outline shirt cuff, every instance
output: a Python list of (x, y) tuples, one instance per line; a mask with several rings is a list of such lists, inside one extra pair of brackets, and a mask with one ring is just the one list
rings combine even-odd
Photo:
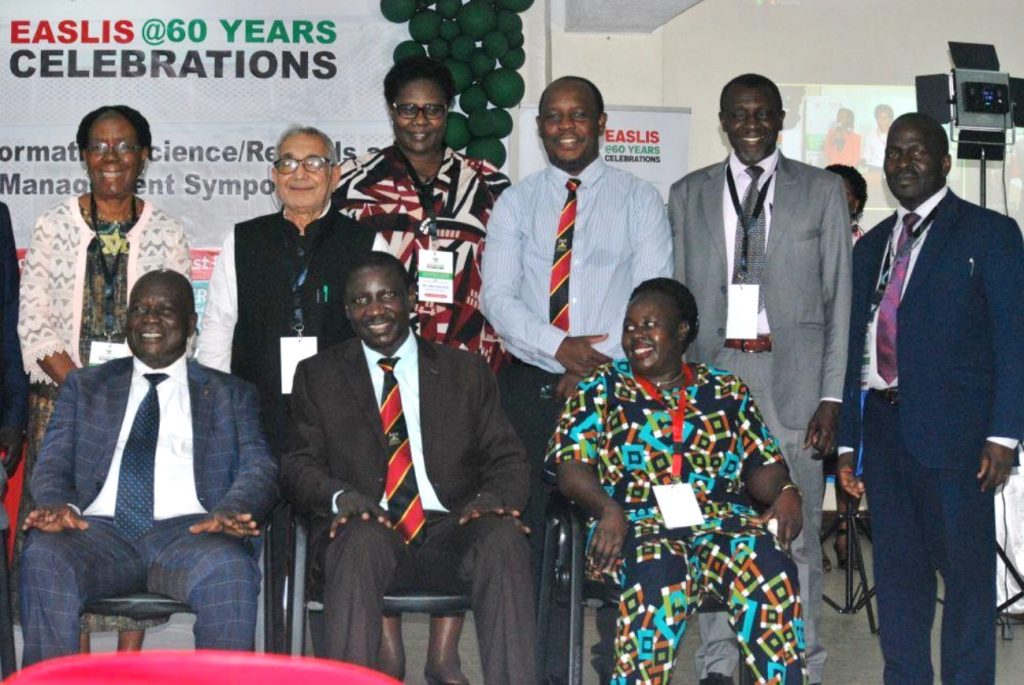
[(1012, 449), (1016, 449), (1019, 443), (1019, 441), (1015, 439), (1003, 437), (993, 437), (991, 436), (986, 438), (987, 441)]
[(832, 402), (839, 404), (842, 404), (842, 400), (838, 398), (830, 397), (822, 397), (820, 401), (823, 402), (825, 401)]
[(854, 452), (853, 448), (845, 446), (839, 446), (837, 450), (837, 455), (841, 455)]
[(344, 490), (339, 490), (332, 495), (331, 504), (331, 508), (332, 514), (337, 515), (339, 511), (337, 503), (337, 499), (340, 495), (344, 493)]
[(82, 513), (80, 509), (75, 505), (71, 503), (67, 503), (67, 506), (73, 510), (79, 517), (82, 517)]

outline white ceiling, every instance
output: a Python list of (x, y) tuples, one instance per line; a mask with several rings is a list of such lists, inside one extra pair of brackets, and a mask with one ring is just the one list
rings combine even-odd
[(649, 33), (660, 27), (679, 14), (702, 1), (700, 0), (564, 0), (565, 9), (564, 28), (566, 32), (589, 33)]

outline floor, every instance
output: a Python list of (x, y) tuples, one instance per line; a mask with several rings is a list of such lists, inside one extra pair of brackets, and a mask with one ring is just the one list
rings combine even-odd
[[(842, 615), (826, 607), (823, 629), (823, 640), (830, 652), (825, 681), (836, 685), (872, 685), (880, 682), (882, 662), (877, 637), (870, 633), (866, 613), (862, 611), (853, 615)], [(1024, 671), (1024, 624), (1018, 624), (1011, 640), (997, 638), (997, 684), (1002, 685), (1016, 685), (1021, 682)], [(427, 618), (423, 616), (406, 616), (404, 627), (408, 665), (407, 683), (424, 683), (422, 674), (427, 636)], [(168, 624), (150, 631), (146, 640), (146, 649), (188, 649), (192, 647), (192, 616), (176, 614)], [(461, 651), (464, 672), (472, 683), (482, 683), (479, 660), (472, 619), (468, 616)], [(695, 632), (688, 635), (672, 681), (673, 685), (697, 684), (697, 679), (692, 668), (693, 654), (697, 641)], [(841, 601), (844, 596), (844, 573), (835, 568), (826, 578), (826, 595)], [(94, 635), (93, 651), (113, 651), (116, 641), (115, 634)], [(596, 639), (593, 626), (592, 609), (587, 612), (585, 643), (590, 646)], [(584, 685), (598, 685), (596, 674), (588, 666)], [(941, 608), (933, 635), (933, 654), (937, 656), (939, 635), (937, 627), (941, 614)], [(20, 631), (16, 638), (20, 655)]]

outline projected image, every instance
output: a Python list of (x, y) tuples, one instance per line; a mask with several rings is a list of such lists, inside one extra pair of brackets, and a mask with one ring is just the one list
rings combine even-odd
[[(904, 113), (917, 110), (914, 86), (792, 85), (780, 85), (786, 111), (785, 125), (780, 138), (779, 148), (785, 155), (819, 167), (842, 164), (855, 167), (866, 179), (868, 186), (868, 203), (861, 224), (868, 229), (895, 210), (896, 203), (885, 185), (882, 169), (886, 136), (892, 120)], [(1021, 222), (1024, 214), (1024, 139), (1007, 150), (1005, 175), (1007, 193), (1005, 204), (1011, 216)], [(950, 187), (960, 196), (974, 202), (978, 200), (979, 171), (977, 161), (956, 161), (955, 144), (951, 143), (954, 164), (948, 179)], [(1002, 162), (990, 162), (988, 166), (988, 206), (997, 211), (1004, 211)]]

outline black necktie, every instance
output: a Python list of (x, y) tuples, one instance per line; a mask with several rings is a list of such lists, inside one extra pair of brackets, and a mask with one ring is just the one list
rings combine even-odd
[(137, 540), (152, 526), (154, 501), (154, 465), (160, 422), (160, 410), (157, 386), (169, 376), (163, 373), (152, 373), (143, 375), (151, 385), (137, 411), (121, 460), (114, 518), (114, 524), (128, 539)]

